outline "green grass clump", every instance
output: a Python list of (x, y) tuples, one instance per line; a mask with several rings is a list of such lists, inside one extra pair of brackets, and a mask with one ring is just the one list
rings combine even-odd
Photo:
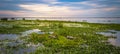
[(36, 44), (41, 43), (47, 40), (48, 40), (48, 36), (43, 34), (44, 35), (40, 34), (42, 35), (35, 33), (33, 33), (26, 38), (28, 38), (27, 41), (30, 42), (35, 43)]

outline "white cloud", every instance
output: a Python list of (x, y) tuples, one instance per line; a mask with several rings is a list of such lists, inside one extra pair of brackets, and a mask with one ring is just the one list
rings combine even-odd
[(99, 5), (95, 3), (91, 3), (87, 1), (83, 1), (85, 2), (80, 2), (80, 4), (91, 6), (96, 6), (94, 7), (98, 6), (99, 6)]
[(69, 7), (61, 6), (51, 6), (44, 4), (37, 4), (33, 5), (21, 5), (19, 6), (27, 10), (31, 10), (31, 11), (43, 14), (54, 15), (59, 14), (61, 15), (65, 13), (69, 14), (67, 13), (71, 14), (68, 12), (72, 12), (71, 11)]
[(20, 5), (20, 7), (24, 8), (24, 9), (33, 11), (38, 12), (53, 12), (56, 11), (54, 12), (59, 11), (66, 11), (64, 12), (68, 11), (69, 8), (68, 7), (60, 6), (51, 6), (44, 4), (36, 4), (34, 5)]
[(57, 0), (41, 0), (44, 2), (57, 2)]
[[(70, 8), (74, 8), (69, 6), (50, 6), (46, 4), (34, 4), (34, 5), (18, 5), (23, 8), (27, 10), (31, 10), (31, 12), (35, 12), (40, 14), (36, 14), (37, 16), (88, 16), (89, 15), (90, 16), (90, 15), (94, 15), (95, 14), (98, 13), (98, 10), (97, 9), (89, 9), (89, 10), (80, 9), (80, 10), (74, 10)], [(31, 13), (31, 14), (33, 14)], [(75, 7), (74, 7), (75, 8)]]
[[(26, 10), (12, 11), (0, 11), (0, 14), (8, 14), (12, 16), (32, 16), (36, 17), (43, 16), (86, 16), (84, 17), (89, 16), (101, 16), (105, 15), (106, 12), (114, 11), (118, 8), (113, 7), (109, 8), (104, 8), (96, 9), (92, 8), (94, 9), (76, 9), (78, 8), (82, 8), (83, 6), (78, 7), (64, 6), (59, 6), (53, 5), (55, 6), (51, 6), (48, 4), (30, 4), (32, 5), (28, 4), (21, 4), (18, 6), (24, 9), (26, 9)], [(84, 4), (88, 5), (88, 4), (84, 2), (80, 4)], [(93, 4), (90, 6), (98, 6), (94, 4)], [(26, 11), (27, 10), (29, 11)]]
[(118, 9), (119, 8), (114, 7), (111, 7), (107, 8), (103, 8), (104, 11), (109, 11), (107, 12), (111, 11), (114, 11)]

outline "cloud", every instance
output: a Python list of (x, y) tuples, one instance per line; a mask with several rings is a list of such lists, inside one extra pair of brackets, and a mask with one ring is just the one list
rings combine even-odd
[(32, 5), (18, 5), (24, 9), (33, 11), (38, 12), (53, 12), (56, 11), (54, 12), (59, 11), (63, 11), (67, 12), (69, 8), (64, 6), (51, 6), (44, 4), (36, 4)]
[(57, 2), (59, 0), (41, 0), (44, 2)]
[(18, 0), (20, 1), (16, 0), (8, 0), (10, 1), (5, 0), (1, 0), (0, 5), (0, 17), (1, 15), (12, 16), (37, 16), (35, 17), (40, 16), (117, 16), (115, 15), (120, 16), (120, 8), (119, 6), (120, 4), (119, 0), (110, 1), (108, 0), (87, 0), (76, 2), (67, 1), (65, 2), (58, 0)]
[(1, 0), (1, 2), (57, 2), (59, 0)]
[(82, 9), (78, 10), (80, 9), (76, 10), (71, 9), (75, 7), (65, 6), (51, 6), (44, 4), (35, 4), (33, 5), (18, 5), (21, 7), (32, 12), (40, 13), (39, 14), (39, 16), (86, 16), (90, 15), (88, 16), (93, 15), (99, 12), (98, 11), (97, 9), (92, 9), (86, 10)]
[(103, 8), (104, 11), (109, 11), (107, 12), (111, 11), (114, 11), (118, 9), (114, 7), (109, 7), (111, 8)]

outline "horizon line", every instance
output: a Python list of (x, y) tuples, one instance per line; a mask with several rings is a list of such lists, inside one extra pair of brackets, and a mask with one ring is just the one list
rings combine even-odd
[[(34, 18), (47, 17), (49, 18), (54, 17), (62, 17), (62, 18), (66, 17), (70, 17), (71, 19), (71, 17), (80, 18), (114, 18), (112, 17), (86, 17), (74, 16), (45, 16), (33, 17), (35, 16), (31, 17), (33, 16), (27, 17), (29, 16), (24, 17), (26, 16), (21, 17), (23, 16), (12, 16), (14, 17), (10, 16), (0, 16), (0, 18)], [(113, 17), (116, 18), (120, 18), (120, 17)]]

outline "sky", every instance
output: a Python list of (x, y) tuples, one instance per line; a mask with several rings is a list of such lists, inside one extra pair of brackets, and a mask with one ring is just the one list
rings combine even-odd
[(0, 0), (0, 16), (15, 17), (33, 17), (48, 16), (60, 16), (64, 17), (68, 16), (77, 17), (75, 16), (80, 17), (120, 17), (120, 0)]

